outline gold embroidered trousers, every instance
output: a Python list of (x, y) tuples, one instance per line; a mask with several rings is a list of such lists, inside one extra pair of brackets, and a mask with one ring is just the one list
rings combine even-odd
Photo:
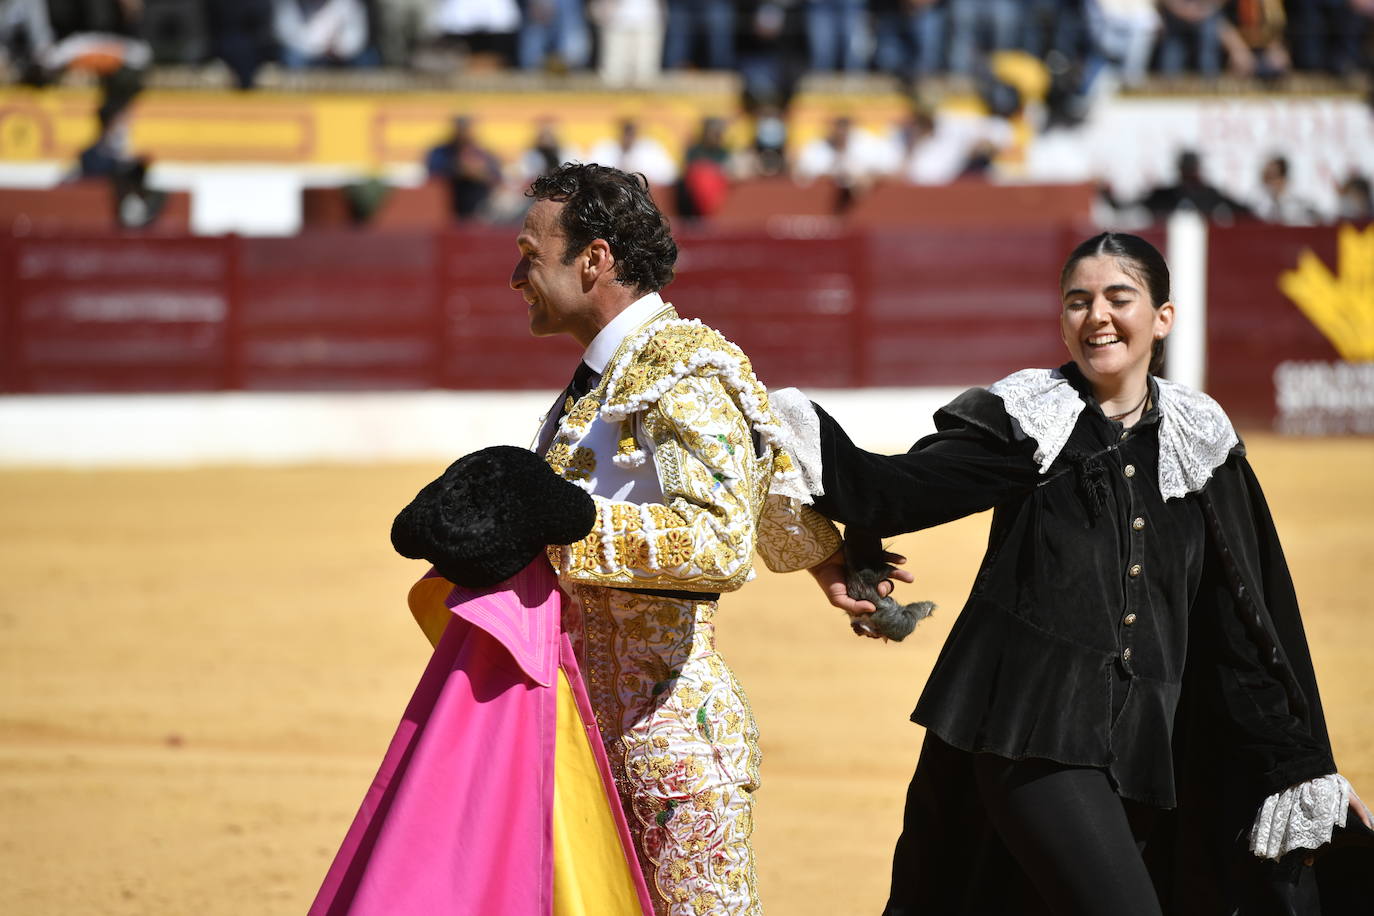
[(759, 783), (758, 731), (751, 709), (734, 675), (714, 649), (715, 601), (671, 598), (587, 585), (575, 585), (569, 609), (568, 632), (582, 635), (578, 648), (590, 696), (658, 916), (702, 916), (709, 913), (748, 916), (761, 913), (751, 844), (753, 794)]

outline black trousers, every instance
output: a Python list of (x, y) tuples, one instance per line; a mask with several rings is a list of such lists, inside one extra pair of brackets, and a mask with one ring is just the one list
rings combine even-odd
[(1015, 761), (993, 755), (963, 753), (929, 733), (908, 796), (904, 831), (894, 856), (892, 893), (883, 916), (925, 916), (931, 914), (1053, 914), (1057, 916), (1162, 916), (1161, 907), (1141, 853), (1154, 818), (1153, 809), (1124, 800), (1115, 793), (1104, 771), (1034, 759)]

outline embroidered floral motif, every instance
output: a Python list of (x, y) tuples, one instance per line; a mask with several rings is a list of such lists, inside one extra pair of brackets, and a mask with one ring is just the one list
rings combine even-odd
[(649, 547), (647, 539), (642, 534), (631, 533), (623, 535), (617, 535), (615, 539), (616, 551), (616, 563), (621, 566), (640, 568), (647, 568), (649, 564)]
[(789, 572), (808, 568), (821, 562), (835, 552), (841, 544), (841, 536), (834, 524), (809, 507), (794, 499), (773, 495), (766, 498), (758, 523), (757, 550), (769, 569), (778, 572)]
[(569, 411), (567, 419), (570, 427), (586, 427), (595, 419), (598, 409), (598, 403), (594, 398), (584, 397)]
[(611, 508), (611, 524), (617, 531), (638, 531), (643, 529), (642, 514), (638, 507), (630, 504), (613, 504)]
[(656, 548), (660, 563), (665, 567), (679, 567), (685, 565), (692, 557), (694, 544), (689, 534), (681, 529), (675, 529), (665, 533), (656, 539)]
[(561, 475), (568, 465), (571, 452), (569, 445), (565, 442), (554, 442), (545, 453), (545, 461), (557, 472)]
[(552, 459), (546, 458), (549, 462), (564, 478), (574, 482), (581, 481), (587, 481), (595, 471), (596, 465), (596, 456), (592, 450), (578, 446), (568, 449), (564, 443), (557, 443), (550, 450), (551, 455), (557, 446), (562, 445), (563, 449), (559, 454), (565, 456), (563, 465), (555, 465)]

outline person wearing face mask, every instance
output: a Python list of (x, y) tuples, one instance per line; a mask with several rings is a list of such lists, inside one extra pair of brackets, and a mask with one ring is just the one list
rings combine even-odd
[[(1164, 341), (1175, 321), (1167, 266), (1157, 250), (1139, 237), (1105, 232), (1074, 249), (1060, 275), (1060, 331), (1071, 361), (1056, 369), (1027, 369), (961, 395), (936, 414), (936, 432), (902, 455), (882, 456), (857, 448), (823, 409), (817, 408), (822, 489), (814, 508), (847, 526), (846, 540), (856, 546), (993, 508), (989, 546), (966, 606), (950, 633), (912, 717), (927, 729), (895, 854), (887, 914), (1036, 913), (1159, 916), (1163, 913), (1267, 913), (1275, 896), (1310, 901), (1296, 912), (1344, 912), (1326, 892), (1316, 910), (1311, 860), (1351, 834), (1367, 836), (1371, 816), (1334, 763), (1291, 578), (1262, 492), (1229, 418), (1208, 395), (1160, 377)], [(849, 596), (842, 551), (812, 570), (833, 604), (861, 620), (874, 608)], [(886, 566), (889, 577), (911, 582), (911, 574)]]

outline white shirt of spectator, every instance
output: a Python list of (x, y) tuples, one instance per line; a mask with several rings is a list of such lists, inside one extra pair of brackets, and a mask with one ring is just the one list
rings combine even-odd
[(663, 10), (660, 0), (602, 0), (594, 5), (594, 17), (600, 25), (618, 28), (632, 28), (657, 27), (663, 19)]
[(346, 60), (355, 57), (364, 50), (368, 37), (367, 11), (361, 0), (327, 0), (307, 16), (298, 0), (276, 0), (274, 23), (278, 40), (309, 58), (319, 58), (331, 55)]
[(620, 169), (626, 172), (644, 174), (651, 185), (669, 185), (676, 181), (679, 172), (678, 165), (659, 142), (649, 137), (639, 136), (626, 151), (617, 139), (608, 139), (595, 144), (589, 152), (587, 161)]
[(431, 25), (435, 31), (441, 34), (460, 35), (485, 32), (494, 33), (509, 33), (517, 31), (521, 22), (521, 15), (516, 0), (438, 0), (432, 15)]
[[(520, 158), (517, 169), (517, 175), (522, 185), (527, 185), (537, 178), (544, 174), (548, 163), (538, 150), (532, 148), (525, 151)], [(566, 144), (560, 144), (558, 151), (559, 164), (582, 161), (577, 148)]]
[(963, 171), (972, 152), (981, 143), (987, 143), (997, 150), (1004, 150), (1012, 144), (1014, 135), (1011, 125), (1003, 118), (969, 114), (942, 114), (936, 118), (934, 133), (911, 151), (903, 165), (901, 176), (915, 184), (944, 184), (957, 179)]
[(819, 137), (804, 145), (797, 159), (795, 170), (797, 177), (803, 180), (812, 180), (819, 177), (831, 177), (844, 181), (861, 181), (878, 177), (892, 171), (894, 155), (889, 144), (860, 128), (851, 127), (843, 150), (838, 150), (824, 137)]

